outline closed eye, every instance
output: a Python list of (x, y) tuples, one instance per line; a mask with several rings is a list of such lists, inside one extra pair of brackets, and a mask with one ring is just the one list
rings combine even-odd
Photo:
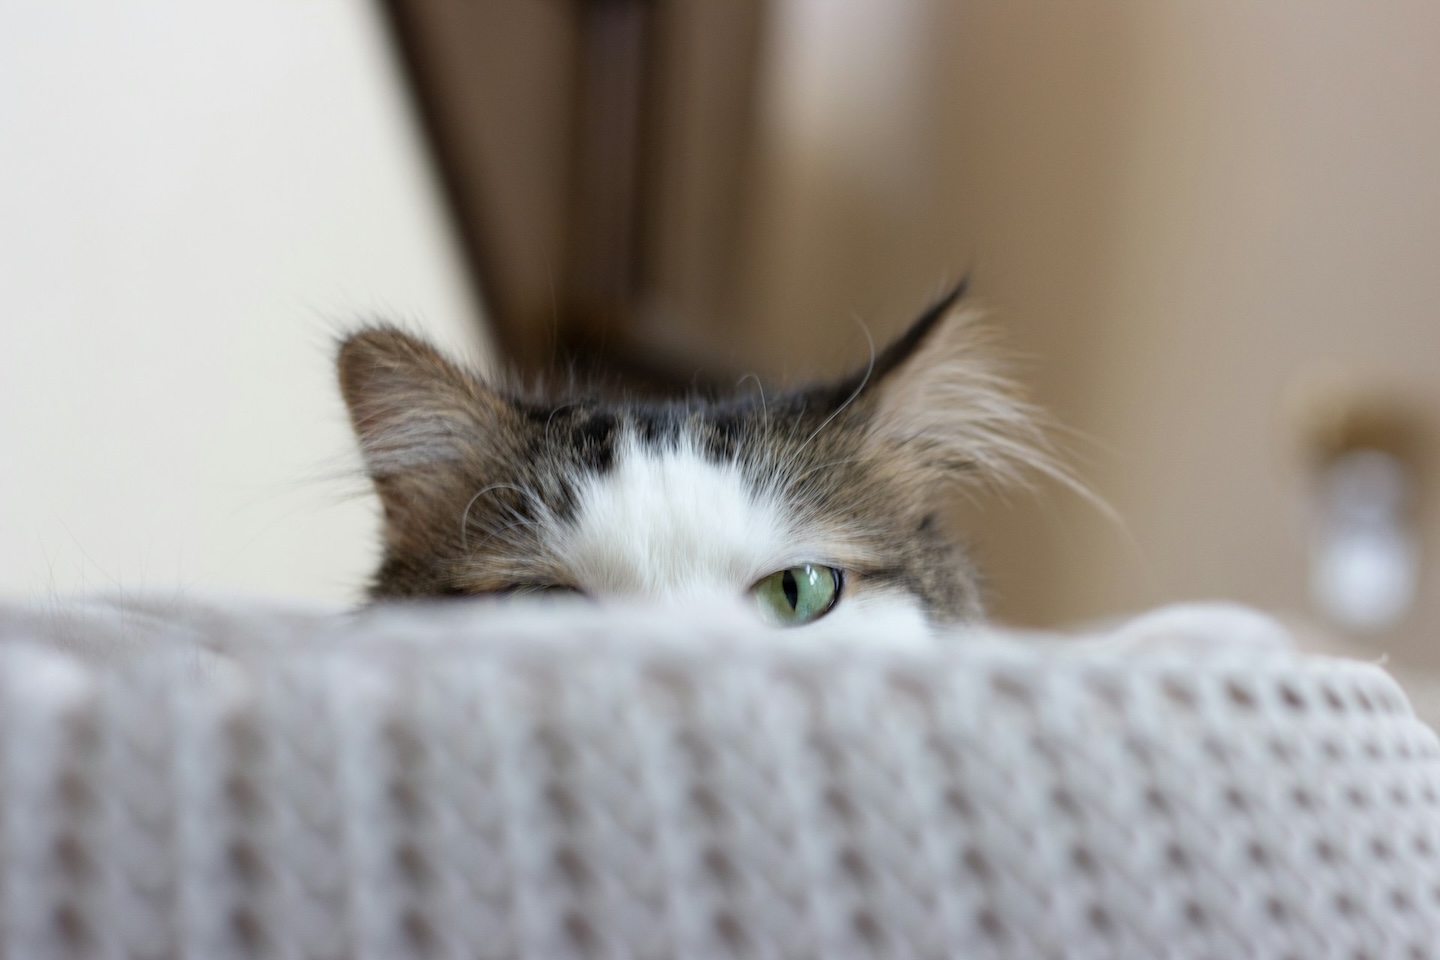
[(467, 589), (457, 586), (448, 586), (440, 589), (437, 595), (442, 597), (459, 599), (468, 598), (522, 596), (526, 597), (543, 596), (557, 597), (570, 596), (583, 597), (588, 596), (576, 586), (527, 582), (502, 585), (486, 589)]
[(586, 597), (585, 593), (578, 588), (570, 585), (535, 583), (520, 583), (506, 586), (497, 590), (489, 591), (490, 595), (535, 597), (536, 596), (559, 597), (569, 596)]

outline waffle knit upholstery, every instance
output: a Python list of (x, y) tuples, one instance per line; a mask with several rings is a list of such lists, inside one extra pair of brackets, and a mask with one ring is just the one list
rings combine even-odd
[(1440, 958), (1440, 747), (1386, 673), (1373, 665), (1298, 655), (1273, 642), (1228, 642), (1226, 618), (1154, 620), (1145, 643), (1023, 642), (986, 631), (937, 642), (807, 642), (801, 635), (748, 637), (745, 619), (509, 607), (482, 614), (423, 608), (332, 616), (249, 604), (234, 608), (81, 602), (0, 611), (0, 957), (971, 958)]

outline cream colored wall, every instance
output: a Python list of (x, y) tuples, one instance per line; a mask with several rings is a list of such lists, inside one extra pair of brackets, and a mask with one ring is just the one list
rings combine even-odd
[(458, 345), (476, 348), (477, 310), (372, 5), (348, 0), (134, 0), (123, 4), (6, 2), (0, 34), (0, 594), (31, 594), (78, 589), (156, 590), (230, 588), (318, 598), (352, 597), (374, 559), (374, 514), (358, 480), (330, 366), (334, 332), (365, 317), (392, 316)]
[[(751, 363), (774, 374), (830, 370), (863, 357), (864, 343), (848, 316), (862, 312), (882, 338), (945, 279), (973, 267), (979, 294), (1022, 355), (1025, 378), (1072, 429), (1083, 473), (1125, 520), (1121, 527), (1061, 491), (990, 504), (966, 521), (991, 572), (997, 612), (1021, 621), (1050, 623), (1097, 617), (1180, 598), (1227, 597), (1307, 618), (1304, 481), (1283, 403), (1289, 385), (1325, 363), (1382, 391), (1406, 394), (1432, 439), (1440, 434), (1440, 23), (1440, 6), (1427, 2), (1298, 4), (1284, 0), (1082, 3), (907, 1), (874, 45), (873, 3), (784, 0), (768, 62), (765, 143), (752, 198), (749, 283)], [(1424, 486), (1426, 563), (1419, 607), (1402, 627), (1366, 642), (1406, 658), (1440, 661), (1440, 479)], [(909, 38), (891, 43), (898, 21)]]

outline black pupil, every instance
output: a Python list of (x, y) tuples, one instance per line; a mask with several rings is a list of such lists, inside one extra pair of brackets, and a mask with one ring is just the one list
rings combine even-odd
[(791, 570), (786, 570), (782, 576), (782, 588), (786, 599), (792, 610), (796, 608), (798, 600), (798, 584), (796, 578)]

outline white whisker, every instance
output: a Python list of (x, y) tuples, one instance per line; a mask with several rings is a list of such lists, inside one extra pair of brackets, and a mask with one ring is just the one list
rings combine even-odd
[(754, 372), (749, 372), (740, 377), (736, 384), (737, 391), (746, 380), (754, 380), (759, 395), (762, 411), (762, 419), (768, 419), (768, 411), (763, 384), (758, 374)]
[(486, 487), (474, 494), (465, 505), (460, 522), (460, 529), (462, 545), (462, 550), (468, 555), (470, 551), (468, 544), (468, 518), (471, 510), (480, 497), (488, 493), (498, 490), (506, 489), (515, 491), (533, 502), (539, 502), (533, 492), (517, 485), (505, 483), (497, 483)]

